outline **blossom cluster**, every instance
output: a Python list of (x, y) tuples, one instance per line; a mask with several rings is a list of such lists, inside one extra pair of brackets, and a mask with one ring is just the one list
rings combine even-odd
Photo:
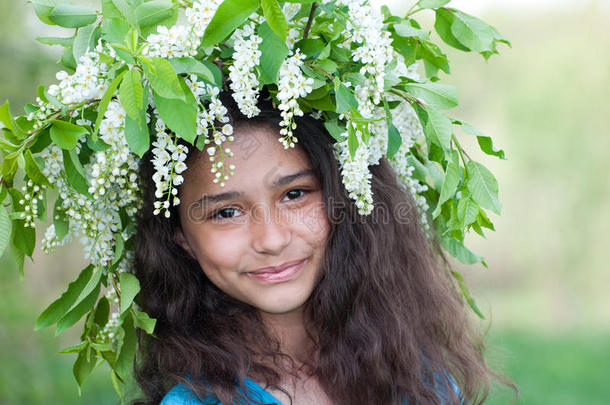
[(352, 126), (358, 140), (358, 147), (352, 160), (349, 150), (347, 138), (347, 132), (343, 134), (345, 140), (335, 143), (334, 148), (335, 156), (339, 163), (343, 183), (351, 198), (355, 201), (358, 211), (362, 215), (367, 215), (371, 213), (373, 208), (373, 198), (371, 188), (371, 181), (372, 175), (368, 167), (369, 165), (370, 151), (368, 145), (364, 142), (362, 130), (352, 122), (347, 123)]
[(98, 50), (86, 52), (80, 59), (74, 74), (71, 75), (64, 71), (60, 71), (55, 75), (60, 84), (49, 86), (48, 91), (49, 95), (55, 97), (61, 102), (66, 105), (71, 105), (94, 99), (101, 99), (108, 86), (108, 81), (107, 76), (108, 66), (104, 63), (100, 61), (99, 52), (102, 48), (98, 46)]
[(24, 211), (21, 215), (24, 220), (24, 227), (35, 227), (35, 219), (38, 215), (38, 203), (43, 200), (43, 191), (45, 187), (34, 184), (32, 180), (28, 180), (22, 188), (23, 194), (23, 198), (18, 203), (23, 207)]
[(157, 26), (157, 34), (151, 34), (146, 38), (147, 46), (143, 53), (149, 56), (166, 57), (179, 57), (194, 56), (201, 42), (201, 38), (222, 0), (200, 0), (193, 2), (191, 7), (186, 9), (185, 14), (189, 23), (188, 25), (175, 25), (170, 28), (163, 26)]
[(158, 117), (155, 127), (156, 135), (156, 140), (152, 144), (153, 147), (152, 152), (153, 156), (152, 161), (155, 171), (152, 178), (156, 186), (155, 196), (158, 200), (154, 202), (154, 209), (153, 214), (158, 215), (163, 209), (165, 217), (170, 218), (170, 205), (178, 205), (180, 201), (177, 195), (178, 191), (176, 187), (183, 183), (184, 179), (181, 174), (187, 169), (185, 162), (188, 150), (185, 146), (177, 143), (178, 138), (169, 134), (165, 123)]
[[(69, 185), (64, 169), (63, 154), (57, 146), (52, 144), (40, 153), (44, 161), (43, 174), (55, 185), (59, 195), (59, 202), (53, 215), (64, 216), (69, 223), (68, 235), (59, 241), (54, 224), (47, 229), (43, 245), (47, 252), (71, 239), (72, 235), (80, 237), (85, 250), (85, 258), (89, 259), (94, 266), (108, 267), (114, 260), (117, 232), (125, 240), (132, 236), (134, 230), (123, 230), (120, 214), (121, 210), (130, 216), (135, 215), (140, 203), (137, 187), (137, 174), (139, 159), (129, 151), (124, 137), (125, 114), (119, 103), (113, 101), (109, 105), (103, 120), (100, 125), (100, 138), (109, 146), (105, 150), (96, 152), (90, 157), (90, 161), (83, 167), (85, 176), (89, 184), (88, 190), (90, 196), (79, 193)], [(86, 140), (86, 135), (82, 136), (76, 147), (77, 154)], [(82, 125), (91, 125), (90, 122), (78, 121)]]
[(279, 75), (277, 99), (280, 101), (278, 108), (281, 114), (282, 120), (280, 123), (281, 128), (279, 141), (283, 144), (284, 148), (294, 147), (298, 139), (293, 136), (293, 130), (297, 127), (293, 120), (294, 116), (302, 116), (303, 112), (300, 108), (298, 102), (298, 98), (307, 96), (312, 90), (313, 79), (305, 77), (301, 70), (305, 56), (297, 49), (293, 55), (284, 60), (279, 70)]
[(225, 165), (225, 158), (230, 157), (234, 155), (230, 148), (225, 146), (225, 142), (230, 142), (234, 141), (233, 128), (229, 121), (227, 114), (227, 109), (218, 98), (219, 92), (219, 88), (208, 84), (205, 87), (206, 91), (205, 96), (209, 101), (207, 109), (203, 109), (199, 112), (197, 122), (198, 134), (203, 140), (204, 145), (214, 144), (207, 147), (206, 150), (212, 163), (211, 171), (214, 175), (213, 183), (219, 183), (222, 187), (225, 183), (234, 172), (235, 164)]
[(242, 113), (249, 118), (256, 116), (260, 111), (257, 106), (258, 88), (259, 84), (255, 70), (260, 61), (261, 51), (257, 48), (263, 39), (254, 33), (255, 24), (251, 23), (246, 25), (241, 29), (237, 29), (234, 34), (234, 52), (233, 56), (234, 62), (229, 68), (230, 87), (233, 93), (233, 97)]
[(398, 56), (391, 45), (392, 40), (388, 31), (383, 29), (383, 17), (378, 9), (373, 8), (366, 0), (339, 0), (341, 4), (347, 5), (349, 18), (346, 23), (346, 35), (348, 40), (358, 45), (353, 52), (353, 60), (362, 64), (360, 72), (365, 78), (364, 83), (356, 85), (355, 90), (359, 105), (359, 111), (366, 118), (372, 117), (374, 106), (379, 104), (384, 90), (386, 66)]

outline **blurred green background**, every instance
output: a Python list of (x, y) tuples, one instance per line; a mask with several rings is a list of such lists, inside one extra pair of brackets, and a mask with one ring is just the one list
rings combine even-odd
[[(453, 65), (450, 81), (460, 89), (460, 106), (452, 115), (469, 122), (493, 137), (497, 146), (504, 149), (509, 160), (501, 161), (480, 155), (468, 134), (460, 134), (472, 157), (481, 161), (497, 174), (503, 206), (503, 216), (494, 218), (497, 231), (486, 238), (472, 237), (469, 246), (486, 257), (489, 268), (459, 266), (487, 320), (480, 323), (488, 335), (488, 359), (513, 380), (520, 388), (519, 404), (606, 404), (610, 402), (610, 273), (608, 269), (610, 210), (610, 163), (607, 157), (610, 147), (610, 32), (607, 27), (610, 10), (609, 1), (544, 1), (540, 2), (455, 0), (450, 4), (484, 18), (512, 41), (513, 48), (501, 47), (501, 55), (492, 57), (487, 64), (480, 56), (453, 52), (446, 47)], [(107, 370), (100, 366), (85, 384), (80, 398), (71, 371), (74, 355), (53, 354), (78, 341), (78, 326), (56, 338), (53, 330), (32, 331), (37, 315), (58, 295), (82, 264), (78, 244), (61, 249), (51, 258), (37, 250), (33, 263), (26, 263), (25, 277), (21, 282), (9, 256), (0, 259), (0, 405), (27, 404), (118, 404)], [(58, 28), (44, 26), (37, 21), (31, 6), (20, 0), (0, 1), (0, 102), (9, 99), (15, 113), (35, 98), (35, 85), (53, 83), (59, 50), (37, 44), (32, 38), (43, 35), (63, 35)], [(510, 404), (510, 391), (495, 386), (487, 404)], [(395, 9), (404, 8), (405, 1), (395, 1)]]

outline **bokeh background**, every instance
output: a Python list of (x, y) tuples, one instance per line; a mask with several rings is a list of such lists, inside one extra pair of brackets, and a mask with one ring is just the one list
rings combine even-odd
[[(520, 390), (519, 404), (610, 404), (610, 270), (608, 265), (610, 213), (610, 29), (610, 1), (538, 0), (453, 0), (450, 5), (483, 18), (512, 41), (512, 49), (501, 45), (501, 54), (485, 62), (482, 57), (445, 48), (452, 62), (452, 76), (447, 80), (460, 89), (460, 105), (452, 115), (470, 122), (495, 139), (496, 146), (503, 148), (509, 160), (503, 161), (481, 155), (469, 134), (460, 134), (474, 159), (482, 161), (497, 174), (503, 206), (502, 217), (493, 217), (497, 229), (485, 238), (472, 237), (468, 245), (486, 258), (490, 268), (459, 266), (487, 320), (479, 322), (488, 335), (488, 360), (517, 383)], [(82, 264), (80, 246), (62, 248), (51, 258), (37, 251), (33, 263), (26, 263), (25, 277), (21, 281), (8, 254), (0, 258), (0, 404), (118, 404), (106, 367), (97, 368), (79, 395), (71, 370), (75, 355), (54, 354), (78, 340), (79, 326), (55, 339), (53, 330), (32, 331), (37, 315), (60, 294)], [(35, 98), (36, 85), (53, 83), (59, 51), (34, 42), (36, 36), (64, 34), (58, 28), (41, 25), (25, 0), (1, 0), (0, 5), (0, 102), (9, 99), (15, 113)], [(495, 385), (487, 404), (511, 404), (510, 391)], [(386, 1), (396, 11), (410, 7), (411, 0)]]

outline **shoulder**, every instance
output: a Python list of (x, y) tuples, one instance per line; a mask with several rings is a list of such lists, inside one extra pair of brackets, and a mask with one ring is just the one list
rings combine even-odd
[[(448, 374), (446, 374), (446, 377), (449, 383), (451, 388), (457, 396), (459, 399), (459, 404), (462, 405), (469, 405), (468, 401), (465, 399), (458, 386), (452, 377)], [(448, 401), (445, 403), (448, 403), (449, 397), (446, 392), (442, 389), (438, 391), (443, 401)]]
[[(160, 404), (161, 405), (223, 405), (217, 397), (213, 394), (209, 394), (200, 400), (197, 397), (188, 386), (180, 383), (174, 386), (165, 396)], [(279, 401), (255, 382), (247, 377), (245, 379), (246, 395), (256, 401), (274, 405), (283, 405)], [(239, 393), (244, 394), (244, 392), (238, 385), (237, 389)]]
[(213, 396), (204, 398), (203, 402), (196, 397), (190, 388), (183, 384), (177, 384), (166, 394), (160, 404), (161, 405), (206, 405), (219, 404), (219, 401)]

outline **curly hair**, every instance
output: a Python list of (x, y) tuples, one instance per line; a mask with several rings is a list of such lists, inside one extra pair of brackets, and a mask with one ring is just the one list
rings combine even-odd
[[(411, 404), (440, 404), (439, 389), (450, 394), (449, 403), (460, 403), (446, 378), (435, 387), (428, 384), (440, 375), (450, 374), (460, 388), (463, 396), (472, 403), (482, 403), (487, 397), (492, 377), (517, 389), (508, 379), (492, 370), (485, 362), (483, 335), (475, 325), (456, 288), (437, 243), (430, 241), (421, 228), (415, 203), (385, 158), (371, 167), (371, 184), (375, 205), (371, 215), (361, 217), (342, 183), (339, 166), (333, 151), (334, 140), (319, 121), (309, 116), (295, 117), (298, 146), (304, 150), (320, 183), (330, 227), (321, 279), (305, 305), (306, 327), (314, 342), (313, 362), (308, 365), (308, 374), (315, 375), (326, 394), (337, 404), (398, 404), (404, 400)], [(200, 398), (211, 392), (224, 404), (240, 403), (248, 395), (243, 379), (254, 376), (269, 386), (279, 389), (280, 375), (293, 371), (280, 360), (290, 356), (281, 353), (279, 342), (268, 333), (256, 309), (227, 295), (208, 280), (198, 263), (175, 242), (174, 235), (181, 223), (176, 208), (169, 218), (152, 214), (155, 188), (152, 179), (153, 170), (149, 153), (142, 158), (140, 177), (143, 205), (139, 215), (135, 247), (137, 276), (142, 284), (137, 303), (157, 321), (154, 336), (140, 332), (138, 356), (134, 365), (136, 379), (145, 397), (133, 404), (158, 404), (173, 385), (184, 383)], [(259, 102), (260, 114), (254, 120), (243, 117), (230, 95), (220, 94), (233, 126), (248, 125), (266, 126), (279, 133), (280, 112), (268, 101)], [(203, 154), (188, 144), (191, 150), (188, 160), (201, 158)], [(272, 363), (256, 361), (260, 358), (272, 359)]]

